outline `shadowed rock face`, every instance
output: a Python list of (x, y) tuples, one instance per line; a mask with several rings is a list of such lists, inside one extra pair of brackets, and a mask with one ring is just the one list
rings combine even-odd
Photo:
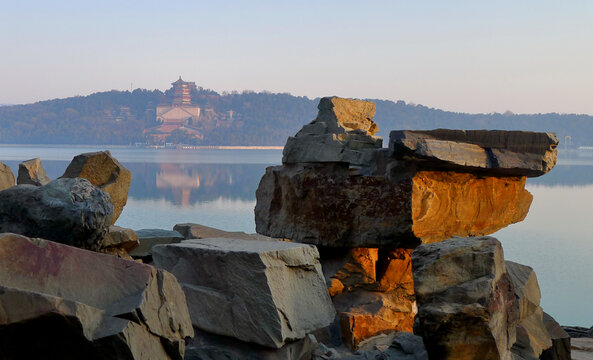
[(21, 344), (20, 355), (32, 354), (30, 358), (91, 359), (182, 359), (186, 338), (194, 336), (183, 292), (174, 277), (168, 272), (146, 265), (39, 239), (29, 238), (14, 234), (0, 234), (0, 335), (0, 354), (2, 358), (14, 358), (15, 345)]
[(349, 175), (347, 164), (331, 164), (304, 164), (269, 167), (262, 179), (256, 193), (257, 201), (255, 210), (256, 232), (267, 236), (329, 247), (399, 247), (412, 248), (423, 242), (431, 242), (443, 240), (452, 236), (469, 236), (490, 234), (510, 224), (523, 220), (529, 209), (533, 197), (524, 189), (525, 177), (483, 177), (467, 173), (424, 171), (396, 180), (381, 176), (367, 176)]
[(130, 171), (123, 166), (111, 155), (109, 151), (102, 151), (98, 152), (86, 153), (75, 156), (65, 171), (61, 178), (73, 178), (80, 177), (86, 179), (96, 186), (109, 194), (114, 207), (114, 213), (111, 225), (115, 223), (122, 211), (127, 201), (128, 192), (132, 176)]
[(4, 190), (11, 187), (15, 185), (15, 178), (13, 173), (9, 166), (6, 165), (1, 162), (0, 163), (0, 191)]
[(187, 298), (193, 325), (205, 331), (227, 336), (273, 348), (280, 348), (288, 341), (304, 338), (307, 333), (329, 325), (336, 315), (322, 275), (317, 249), (307, 245), (278, 241), (265, 241), (215, 238), (186, 240), (178, 244), (158, 245), (152, 249), (154, 264), (171, 272), (179, 279)]
[(550, 171), (556, 163), (558, 139), (551, 133), (492, 130), (459, 130), (440, 129), (436, 130), (400, 130), (391, 132), (389, 145), (391, 156), (396, 159), (403, 159), (416, 164), (423, 169), (430, 170), (453, 170), (474, 171), (493, 176), (540, 176)]
[(109, 195), (82, 178), (58, 179), (43, 186), (23, 185), (18, 185), (0, 192), (0, 232), (11, 232), (33, 237), (38, 237), (86, 249), (97, 250), (101, 247), (105, 233), (112, 221), (113, 209)]
[(45, 185), (51, 181), (46, 175), (44, 168), (42, 167), (40, 158), (30, 159), (19, 164), (18, 176), (17, 180), (17, 184), (28, 184), (38, 186)]

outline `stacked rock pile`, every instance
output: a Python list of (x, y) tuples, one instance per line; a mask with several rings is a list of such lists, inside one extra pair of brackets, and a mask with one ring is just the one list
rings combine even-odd
[(536, 278), (531, 268), (505, 261), (500, 243), (496, 239), (484, 236), (525, 218), (532, 200), (531, 194), (524, 188), (527, 177), (544, 175), (556, 164), (558, 139), (552, 134), (515, 131), (465, 131), (459, 130), (391, 131), (388, 149), (381, 147), (382, 140), (374, 135), (378, 130), (372, 119), (376, 109), (372, 102), (335, 98), (321, 98), (318, 117), (286, 142), (282, 165), (268, 168), (259, 185), (255, 213), (257, 233), (318, 246), (328, 287), (337, 312), (338, 327), (330, 328), (328, 339), (339, 333), (344, 343), (354, 351), (369, 338), (392, 331), (411, 331), (421, 336), (430, 359), (503, 359), (570, 358), (569, 336), (539, 307), (540, 295)]

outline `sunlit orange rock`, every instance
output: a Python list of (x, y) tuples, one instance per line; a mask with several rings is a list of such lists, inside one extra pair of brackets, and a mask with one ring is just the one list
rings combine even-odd
[(532, 200), (531, 194), (524, 189), (525, 177), (492, 177), (469, 173), (446, 171), (423, 171), (398, 174), (398, 177), (349, 174), (348, 164), (342, 163), (326, 164), (303, 164), (269, 167), (262, 179), (256, 193), (257, 201), (255, 212), (257, 233), (276, 238), (287, 238), (293, 241), (331, 247), (413, 248), (422, 243), (439, 241), (455, 236), (473, 236), (490, 234), (513, 223), (523, 220), (527, 213)]

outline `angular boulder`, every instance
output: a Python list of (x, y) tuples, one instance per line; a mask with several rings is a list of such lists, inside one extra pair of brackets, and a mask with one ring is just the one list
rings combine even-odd
[(552, 347), (544, 350), (540, 356), (541, 360), (571, 360), (571, 336), (548, 314), (544, 312), (543, 317), (543, 321), (547, 331), (552, 341)]
[(114, 208), (114, 213), (111, 225), (115, 223), (127, 202), (128, 192), (132, 176), (130, 171), (120, 164), (118, 160), (113, 157), (109, 151), (96, 152), (86, 153), (75, 156), (63, 174), (61, 178), (74, 178), (78, 177), (86, 179), (96, 186), (105, 191), (110, 195)]
[(315, 247), (294, 243), (216, 238), (188, 240), (175, 244), (155, 246), (152, 251), (155, 266), (171, 271), (180, 282), (186, 295), (193, 324), (199, 329), (216, 334), (227, 336), (273, 348), (280, 348), (288, 341), (304, 338), (307, 333), (329, 325), (334, 318), (335, 312), (324, 281), (319, 260), (319, 255)]
[(375, 113), (375, 106), (373, 102), (333, 97), (321, 98), (318, 106), (319, 112), (317, 117), (310, 124), (306, 125), (293, 137), (289, 137), (283, 151), (283, 163), (324, 162), (346, 162), (355, 166), (362, 166), (372, 159), (373, 150), (382, 147), (382, 138), (373, 136), (378, 131), (378, 127), (372, 120)]
[(17, 180), (17, 184), (28, 184), (38, 186), (45, 185), (51, 181), (47, 176), (43, 167), (42, 167), (40, 158), (35, 158), (23, 162), (19, 164), (19, 167)]
[(124, 259), (132, 260), (134, 259), (130, 256), (130, 252), (139, 246), (140, 242), (139, 243), (138, 235), (134, 230), (113, 225), (109, 227), (104, 239), (100, 252), (120, 257)]
[(257, 240), (260, 235), (254, 234), (248, 234), (244, 232), (231, 232), (194, 223), (184, 223), (180, 224), (176, 224), (173, 229), (182, 235), (184, 239), (191, 239), (214, 238), (228, 238), (252, 240)]
[(13, 234), (0, 234), (0, 335), (0, 355), (4, 350), (9, 357), (16, 351), (26, 354), (36, 354), (42, 358), (53, 358), (49, 354), (54, 353), (54, 358), (73, 359), (182, 359), (186, 340), (194, 335), (184, 295), (175, 278), (168, 272), (146, 265), (72, 247), (50, 241)]
[(11, 187), (15, 185), (15, 178), (13, 173), (10, 167), (0, 162), (0, 191), (4, 190)]
[(107, 193), (92, 185), (89, 181), (79, 178), (53, 180), (45, 186), (18, 185), (0, 192), (0, 232), (9, 232), (21, 234), (32, 237), (39, 237), (69, 245), (96, 251), (101, 248), (104, 236), (113, 219), (113, 207)]
[(550, 171), (556, 165), (558, 140), (555, 134), (549, 133), (518, 131), (488, 130), (460, 130), (439, 129), (435, 130), (400, 130), (391, 132), (389, 145), (391, 156), (397, 159), (415, 163), (423, 169), (428, 170), (472, 170), (493, 176), (540, 176)]
[(424, 244), (415, 249), (412, 255), (415, 294), (418, 306), (418, 312), (414, 326), (414, 333), (422, 337), (430, 358), (482, 359), (489, 360), (510, 359), (512, 355), (510, 349), (515, 340), (515, 325), (518, 316), (513, 288), (506, 271), (502, 248), (499, 241), (490, 237), (476, 237), (472, 238), (455, 238), (432, 244)]
[(178, 243), (185, 239), (179, 232), (173, 230), (155, 229), (141, 229), (136, 231), (139, 241), (139, 246), (130, 251), (130, 255), (136, 258), (150, 259), (152, 255), (152, 249), (154, 245)]
[(487, 235), (525, 218), (532, 200), (531, 194), (524, 189), (525, 177), (485, 177), (468, 173), (432, 171), (422, 171), (396, 179), (391, 179), (386, 176), (368, 176), (350, 175), (347, 163), (328, 164), (303, 164), (268, 167), (256, 192), (255, 220), (257, 233), (275, 238), (286, 238), (293, 241), (331, 247), (381, 247), (412, 248), (423, 242), (435, 242), (454, 236)]

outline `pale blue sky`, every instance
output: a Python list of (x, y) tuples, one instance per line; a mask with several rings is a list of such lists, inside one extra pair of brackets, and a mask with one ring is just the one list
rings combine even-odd
[(296, 1), (292, 2), (272, 1), (19, 1), (0, 0), (0, 103), (26, 103), (45, 99), (88, 94), (97, 91), (135, 87), (165, 89), (179, 76), (216, 91), (267, 90), (311, 97), (331, 95), (366, 98), (400, 99), (443, 109), (468, 112), (514, 111), (519, 113), (550, 112), (593, 114), (593, 1)]

